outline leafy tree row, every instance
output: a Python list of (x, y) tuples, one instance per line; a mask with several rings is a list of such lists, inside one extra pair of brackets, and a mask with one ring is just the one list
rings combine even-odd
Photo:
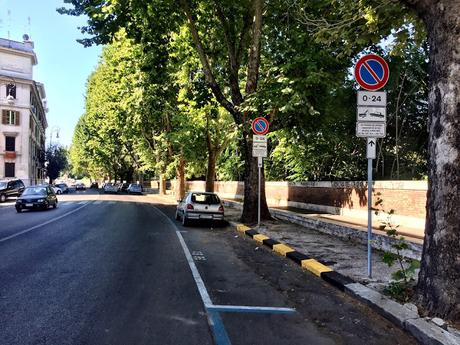
[[(221, 158), (210, 159), (206, 170), (212, 172), (212, 160), (217, 161), (217, 175), (227, 178), (239, 177), (245, 181), (243, 222), (254, 222), (257, 216), (257, 164), (252, 155), (251, 119), (262, 114), (270, 120), (273, 129), (268, 177), (292, 179), (345, 179), (358, 177), (364, 173), (362, 141), (354, 137), (354, 87), (351, 82), (350, 69), (359, 55), (365, 52), (378, 52), (390, 61), (392, 76), (389, 88), (389, 136), (379, 143), (379, 156), (376, 168), (380, 176), (393, 178), (425, 175), (425, 153), (430, 158), (428, 167), (429, 189), (427, 234), (419, 284), (419, 298), (427, 309), (439, 315), (455, 318), (460, 315), (456, 305), (460, 292), (451, 295), (447, 293), (458, 280), (460, 269), (454, 259), (459, 245), (458, 224), (451, 211), (459, 201), (458, 187), (460, 172), (458, 140), (460, 133), (457, 122), (459, 66), (455, 49), (459, 34), (456, 16), (458, 0), (353, 1), (253, 0), (232, 1), (228, 0), (212, 1), (64, 0), (73, 7), (60, 9), (62, 13), (90, 16), (88, 25), (81, 30), (91, 36), (80, 41), (86, 45), (120, 42), (120, 35), (126, 35), (134, 55), (117, 56), (123, 49), (113, 48), (114, 61), (102, 59), (101, 70), (107, 63), (111, 76), (96, 72), (89, 82), (88, 105), (81, 132), (90, 152), (101, 160), (94, 168), (107, 170), (109, 161), (116, 176), (121, 174), (124, 164), (132, 160), (138, 169), (153, 169), (161, 175), (177, 173), (181, 195), (185, 174), (198, 175), (205, 170), (201, 158), (205, 151), (223, 152)], [(232, 125), (225, 133), (237, 139), (232, 140), (211, 129), (217, 124), (221, 130), (225, 115), (231, 115)], [(262, 188), (262, 218), (270, 217)], [(92, 96), (97, 89), (91, 89), (93, 83), (104, 89)], [(428, 119), (429, 127), (428, 140), (424, 130)], [(214, 134), (219, 141), (210, 140)], [(428, 40), (424, 43), (425, 28)], [(426, 77), (429, 64), (429, 83)]]

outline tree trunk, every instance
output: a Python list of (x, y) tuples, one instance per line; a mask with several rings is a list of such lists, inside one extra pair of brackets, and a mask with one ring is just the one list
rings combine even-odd
[(166, 193), (166, 183), (165, 176), (164, 174), (160, 174), (159, 179), (159, 194), (161, 195), (165, 195)]
[(429, 136), (429, 177), (425, 237), (417, 293), (420, 306), (432, 315), (436, 315), (449, 320), (460, 320), (460, 314), (460, 158), (460, 87), (459, 83), (460, 79), (460, 29), (458, 15), (458, 0), (430, 1), (426, 0), (414, 1), (408, 2), (419, 14), (426, 24), (430, 49)]
[(184, 197), (185, 193), (185, 162), (181, 155), (177, 168), (176, 166), (176, 179), (175, 192), (176, 200), (182, 199)]
[[(244, 192), (244, 200), (242, 216), (241, 217), (241, 221), (247, 224), (253, 224), (257, 223), (258, 217), (258, 169), (257, 158), (252, 157), (252, 141), (245, 137), (243, 141), (245, 160)], [(261, 203), (260, 207), (261, 211), (261, 220), (271, 219), (266, 200), (265, 193), (265, 182), (263, 169), (261, 169), (261, 197), (260, 199)]]
[(208, 192), (214, 192), (215, 175), (216, 167), (216, 152), (211, 149), (208, 149), (208, 163), (206, 177), (206, 182), (205, 191)]

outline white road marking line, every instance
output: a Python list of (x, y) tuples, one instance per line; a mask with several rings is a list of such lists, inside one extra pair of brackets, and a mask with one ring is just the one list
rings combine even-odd
[(228, 312), (251, 313), (261, 313), (282, 314), (290, 314), (295, 312), (296, 310), (292, 308), (274, 307), (268, 307), (248, 306), (226, 305), (213, 305), (208, 307), (209, 309), (214, 310), (221, 312)]
[(176, 230), (176, 235), (178, 236), (179, 240), (191, 270), (199, 292), (204, 303), (206, 308), (212, 304), (212, 302), (199, 272), (195, 264), (192, 256), (180, 232)]
[(87, 203), (87, 201), (81, 201), (76, 204), (82, 205)]
[[(211, 300), (204, 283), (195, 264), (193, 257), (189, 250), (181, 233), (174, 222), (165, 214), (160, 210), (154, 206), (154, 210), (164, 216), (169, 223), (176, 229), (176, 234), (178, 237), (188, 262), (199, 291), (206, 308), (213, 311), (240, 312), (269, 313), (294, 313), (295, 309), (290, 308), (276, 307), (244, 306), (232, 305), (214, 305)], [(199, 253), (197, 251), (193, 253)]]
[(0, 239), (0, 243), (1, 243), (16, 237), (34, 230), (48, 224), (52, 223), (65, 217), (73, 213), (74, 213), (90, 204), (90, 202), (88, 202), (83, 205), (77, 208), (62, 215), (45, 222), (41, 224), (36, 225), (32, 227), (21, 231), (12, 235)]
[(231, 345), (231, 342), (219, 313), (222, 312), (241, 312), (264, 313), (272, 313), (277, 314), (294, 313), (296, 309), (286, 308), (258, 307), (256, 306), (236, 306), (232, 305), (228, 306), (222, 305), (213, 305), (212, 301), (207, 291), (206, 287), (196, 266), (193, 258), (189, 250), (181, 233), (174, 222), (164, 213), (153, 205), (154, 210), (157, 214), (161, 214), (172, 226), (176, 230), (176, 234), (182, 247), (196, 284), (207, 314), (208, 322), (211, 328), (217, 345)]

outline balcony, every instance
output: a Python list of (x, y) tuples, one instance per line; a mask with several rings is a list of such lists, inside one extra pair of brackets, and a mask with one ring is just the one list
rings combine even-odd
[(15, 159), (17, 155), (16, 152), (17, 151), (4, 151), (4, 158), (7, 159)]

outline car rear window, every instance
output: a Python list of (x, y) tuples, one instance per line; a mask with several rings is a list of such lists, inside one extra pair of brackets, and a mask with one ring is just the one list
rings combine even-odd
[(220, 201), (217, 195), (213, 194), (208, 194), (194, 193), (191, 198), (192, 200), (192, 202), (200, 204), (209, 204), (207, 205), (216, 204), (220, 204)]
[(46, 195), (47, 193), (46, 187), (29, 187), (31, 188), (26, 188), (22, 195), (24, 196), (31, 195)]

